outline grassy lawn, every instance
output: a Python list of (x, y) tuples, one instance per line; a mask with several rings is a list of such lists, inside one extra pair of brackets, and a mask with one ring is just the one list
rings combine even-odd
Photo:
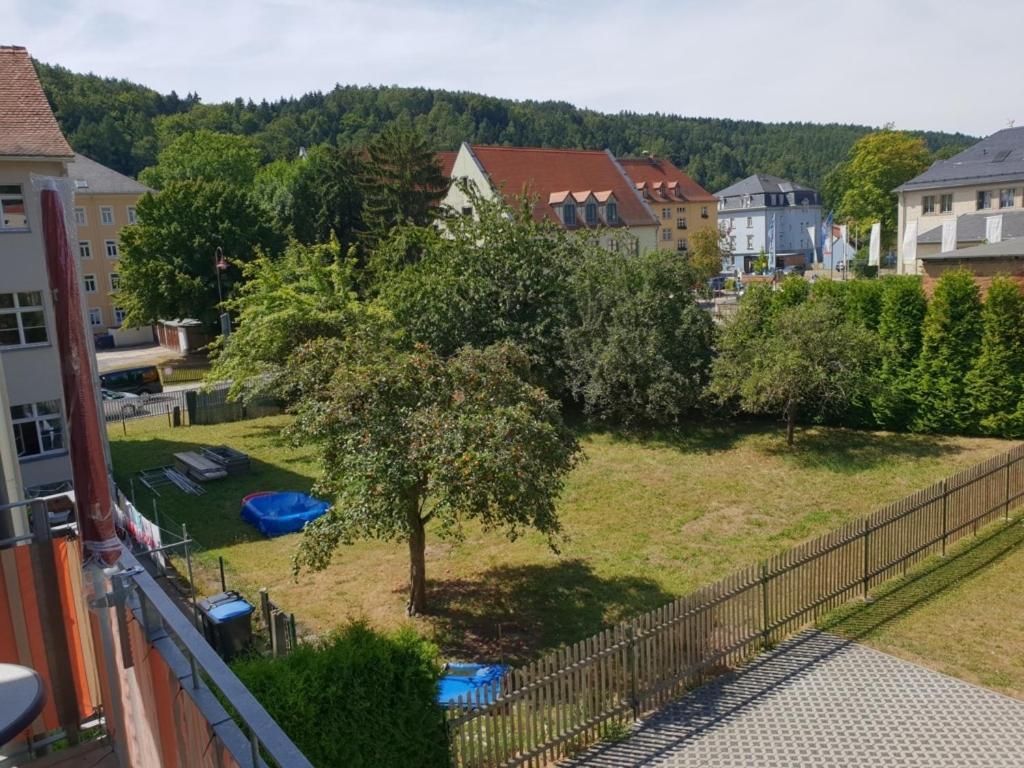
[(1007, 528), (998, 523), (963, 542), (945, 558), (931, 558), (906, 577), (877, 591), (875, 602), (868, 604), (853, 603), (838, 610), (820, 622), (821, 627), (947, 674), (1024, 699), (1024, 592), (1021, 588), (1024, 576), (1024, 519), (1019, 518)]
[[(744, 565), (823, 532), (1004, 449), (1009, 443), (993, 439), (943, 438), (823, 429), (801, 431), (795, 450), (786, 449), (778, 429), (737, 424), (688, 428), (685, 432), (638, 436), (593, 431), (580, 436), (588, 458), (571, 476), (559, 507), (566, 537), (556, 555), (539, 535), (527, 535), (514, 542), (468, 525), (464, 540), (456, 543), (428, 537), (427, 562), (431, 616), (417, 622), (453, 656), (519, 658), (584, 637), (610, 622), (657, 606)], [(274, 599), (314, 631), (326, 631), (348, 617), (364, 617), (380, 627), (403, 623), (408, 553), (401, 543), (364, 542), (339, 550), (327, 571), (291, 578), (291, 560), (299, 535), (267, 540), (239, 520), (240, 497), (254, 490), (308, 490), (316, 476), (315, 450), (282, 448), (277, 434), (289, 417), (280, 416), (229, 424), (171, 429), (160, 418), (127, 423), (127, 437), (116, 424), (110, 430), (116, 480), (125, 488), (138, 469), (171, 463), (171, 453), (205, 444), (227, 444), (250, 453), (255, 463), (250, 475), (208, 484), (206, 494), (195, 498), (169, 488), (159, 500), (160, 513), (186, 524), (205, 550), (198, 558), (212, 589), (217, 555), (225, 557), (230, 585), (249, 591), (268, 586)], [(150, 509), (150, 495), (135, 483), (140, 508)]]

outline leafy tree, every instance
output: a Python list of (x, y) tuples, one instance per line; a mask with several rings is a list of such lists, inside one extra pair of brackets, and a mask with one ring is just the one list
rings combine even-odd
[[(294, 236), (292, 225), (295, 206), (294, 188), (301, 168), (301, 160), (282, 160), (274, 161), (263, 166), (258, 170), (253, 180), (252, 191), (252, 198), (270, 218), (272, 225), (277, 231)], [(325, 238), (320, 242), (326, 242), (329, 238)]]
[(702, 283), (719, 274), (722, 270), (723, 260), (729, 256), (729, 250), (724, 246), (722, 235), (718, 229), (713, 227), (705, 227), (697, 230), (689, 239), (689, 254), (688, 263), (693, 270), (698, 281)]
[(424, 226), (433, 222), (440, 213), (439, 202), (447, 190), (448, 182), (443, 176), (436, 156), (428, 141), (405, 122), (396, 122), (385, 127), (366, 147), (367, 160), (363, 176), (364, 207), (363, 216), (372, 242), (376, 242), (397, 226), (405, 225)]
[(793, 444), (796, 421), (802, 416), (823, 416), (843, 409), (859, 396), (863, 397), (871, 385), (871, 372), (876, 358), (876, 342), (873, 334), (845, 318), (833, 301), (812, 300), (785, 307), (776, 313), (770, 323), (757, 330), (741, 310), (735, 319), (725, 326), (719, 356), (713, 364), (712, 394), (722, 402), (736, 401), (742, 410), (751, 413), (777, 413), (785, 418), (787, 446)]
[(428, 522), (443, 537), (459, 537), (464, 520), (477, 520), (487, 529), (504, 528), (512, 539), (529, 527), (546, 534), (552, 542), (561, 528), (554, 507), (565, 477), (577, 460), (578, 444), (562, 424), (558, 404), (526, 381), (530, 360), (513, 346), (497, 345), (480, 351), (467, 347), (447, 359), (423, 347), (410, 352), (370, 349), (364, 358), (339, 362), (327, 385), (300, 403), (292, 430), (295, 438), (318, 443), (324, 471), (316, 489), (337, 498), (332, 510), (306, 528), (295, 567), (325, 568), (338, 546), (358, 538), (406, 541), (410, 558), (409, 614), (420, 614), (426, 609), (425, 546)]
[(124, 229), (121, 236), (122, 253), (119, 272), (118, 304), (127, 311), (126, 322), (129, 326), (147, 325), (161, 318), (197, 318), (212, 328), (216, 325), (218, 296), (215, 251), (220, 246), (230, 266), (219, 274), (224, 297), (230, 297), (241, 276), (238, 265), (252, 259), (259, 249), (272, 253), (281, 247), (281, 237), (266, 224), (264, 216), (245, 191), (219, 182), (186, 181), (173, 182), (157, 195), (147, 194), (137, 204), (138, 225)]
[(780, 313), (794, 306), (804, 303), (811, 294), (811, 284), (800, 275), (793, 274), (785, 277), (778, 283), (778, 288), (773, 297), (773, 305), (775, 313)]
[(577, 316), (565, 331), (569, 391), (584, 404), (586, 412), (614, 421), (668, 423), (676, 421), (697, 404), (709, 373), (713, 336), (711, 316), (697, 305), (692, 288), (694, 281), (693, 270), (673, 253), (658, 250), (627, 260), (619, 254), (597, 249), (590, 251), (572, 277)]
[(881, 361), (878, 390), (872, 400), (872, 409), (876, 423), (890, 429), (906, 429), (911, 425), (916, 411), (917, 368), (921, 345), (922, 329), (927, 309), (927, 301), (919, 278), (914, 276), (891, 276), (880, 281), (883, 288), (878, 327)]
[(345, 252), (356, 242), (360, 233), (365, 229), (362, 212), (365, 199), (360, 183), (364, 165), (354, 152), (329, 146), (319, 146), (311, 149), (304, 161), (300, 161), (292, 190), (293, 200), (290, 220), (291, 230), (300, 241), (306, 243), (326, 242), (333, 237), (339, 242)]
[(982, 307), (978, 287), (969, 271), (960, 269), (944, 273), (938, 281), (925, 316), (922, 335), (922, 347), (917, 371), (918, 385), (916, 394), (917, 410), (914, 426), (918, 430), (930, 432), (965, 432), (973, 427), (973, 412), (965, 384), (979, 351), (982, 333)]
[(179, 136), (159, 153), (157, 165), (144, 169), (139, 176), (141, 182), (160, 190), (175, 181), (201, 181), (219, 182), (238, 187), (247, 187), (251, 185), (259, 167), (260, 154), (249, 138), (204, 130)]
[(882, 246), (887, 249), (895, 242), (897, 202), (893, 189), (927, 169), (932, 159), (923, 139), (905, 132), (886, 129), (864, 136), (856, 141), (850, 150), (847, 161), (832, 180), (830, 195), (839, 196), (837, 214), (840, 220), (852, 219), (863, 238), (868, 237), (872, 223), (880, 221), (882, 225)]
[(224, 303), (236, 318), (234, 332), (228, 338), (217, 337), (214, 364), (208, 378), (214, 381), (232, 381), (231, 396), (244, 399), (270, 393), (288, 400), (301, 396), (301, 380), (294, 375), (294, 355), (305, 343), (320, 339), (350, 341), (357, 336), (363, 343), (394, 344), (398, 341), (389, 315), (377, 306), (359, 301), (356, 296), (355, 265), (345, 258), (339, 244), (333, 241), (325, 245), (305, 246), (293, 241), (279, 258), (262, 255), (241, 266), (242, 283), (235, 296)]
[(378, 301), (391, 312), (413, 341), (424, 343), (442, 355), (451, 354), (466, 344), (481, 348), (504, 340), (521, 346), (534, 362), (536, 371), (550, 393), (564, 393), (565, 352), (563, 332), (573, 314), (570, 280), (574, 269), (588, 251), (599, 250), (599, 246), (549, 223), (533, 220), (527, 200), (515, 207), (473, 196), (474, 217), (460, 216), (447, 221), (444, 235), (432, 227), (396, 229), (375, 253), (370, 261)]
[(994, 279), (989, 287), (982, 312), (983, 330), (979, 355), (967, 379), (967, 394), (974, 409), (974, 419), (984, 433), (1017, 438), (1024, 436), (1024, 423), (1019, 419), (1018, 410), (1024, 399), (1024, 297), (1018, 284), (1009, 277), (1001, 276)]

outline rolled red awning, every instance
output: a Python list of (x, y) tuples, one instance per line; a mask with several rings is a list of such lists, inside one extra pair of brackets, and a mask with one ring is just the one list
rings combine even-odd
[(112, 500), (101, 431), (103, 422), (99, 415), (94, 381), (90, 364), (90, 339), (86, 338), (80, 294), (77, 261), (69, 244), (62, 200), (57, 189), (42, 189), (41, 196), (43, 230), (61, 369), (62, 384), (67, 411), (68, 443), (82, 544), (89, 554), (98, 556), (104, 563), (113, 564), (119, 558), (121, 546), (115, 532)]

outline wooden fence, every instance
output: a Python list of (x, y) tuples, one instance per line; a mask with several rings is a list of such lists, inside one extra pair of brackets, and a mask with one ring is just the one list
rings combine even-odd
[(280, 413), (282, 409), (280, 403), (270, 398), (258, 398), (251, 402), (245, 404), (228, 399), (229, 388), (225, 385), (209, 390), (189, 390), (186, 394), (187, 411), (190, 425), (214, 424), (237, 421)]
[(508, 673), (498, 682), (478, 690), (446, 711), (453, 764), (458, 768), (540, 766), (578, 750), (660, 706), (722, 670), (736, 666), (835, 607), (904, 572), (909, 567), (992, 522), (1007, 518), (1024, 494), (1024, 445), (1017, 445), (1008, 452), (955, 475), (810, 542), (805, 543), (628, 622), (624, 622)]

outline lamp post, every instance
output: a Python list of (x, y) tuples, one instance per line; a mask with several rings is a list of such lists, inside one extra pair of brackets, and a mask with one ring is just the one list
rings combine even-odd
[[(224, 256), (222, 247), (218, 246), (215, 251), (214, 256), (214, 261), (215, 273), (217, 278), (218, 298), (218, 309), (222, 309), (223, 300), (222, 289), (221, 272), (227, 269), (228, 264)], [(222, 311), (220, 315), (220, 322), (222, 335), (227, 336), (230, 332), (230, 318), (227, 312)]]

